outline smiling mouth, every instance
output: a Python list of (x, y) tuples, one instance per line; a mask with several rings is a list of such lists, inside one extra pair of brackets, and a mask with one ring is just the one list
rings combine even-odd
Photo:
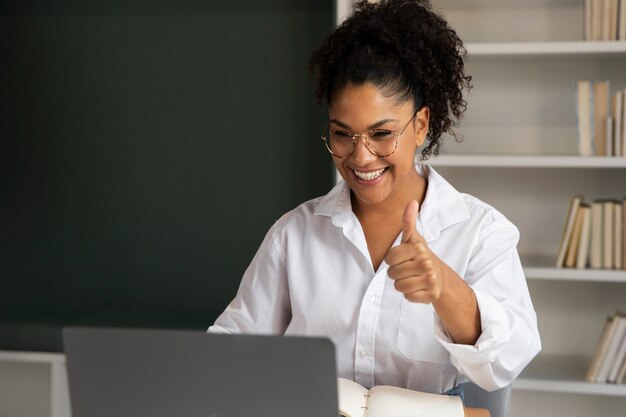
[(385, 172), (386, 168), (383, 168), (378, 170), (369, 172), (360, 172), (355, 170), (354, 172), (357, 177), (362, 180), (365, 180), (370, 181), (375, 179), (379, 177)]

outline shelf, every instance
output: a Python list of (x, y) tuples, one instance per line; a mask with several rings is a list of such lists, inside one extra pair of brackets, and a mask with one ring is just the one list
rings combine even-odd
[(615, 396), (626, 397), (626, 384), (588, 383), (584, 378), (591, 358), (582, 356), (544, 354), (537, 356), (522, 373), (513, 384), (513, 389), (519, 390), (581, 394)]
[(626, 157), (592, 157), (570, 156), (556, 156), (522, 155), (518, 156), (504, 155), (441, 155), (429, 160), (429, 164), (435, 167), (471, 167), (532, 168), (626, 168)]
[(554, 267), (556, 256), (552, 257), (543, 255), (531, 255), (523, 254), (521, 256), (525, 274), (527, 279), (542, 280), (584, 281), (593, 282), (603, 282), (626, 283), (626, 271), (622, 270), (594, 269), (558, 268)]
[(31, 363), (38, 363), (51, 364), (56, 363), (61, 364), (65, 364), (65, 355), (62, 353), (38, 352), (12, 351), (0, 351), (0, 362), (8, 362)]
[(530, 267), (524, 267), (525, 275), (527, 279), (544, 280), (582, 281), (595, 282), (603, 282), (626, 283), (626, 271), (614, 270), (575, 269), (569, 268)]
[(468, 43), (465, 45), (470, 57), (506, 56), (520, 56), (524, 57), (541, 56), (571, 56), (590, 55), (594, 56), (626, 54), (626, 42), (622, 41), (565, 41), (561, 42), (512, 42), (490, 43)]

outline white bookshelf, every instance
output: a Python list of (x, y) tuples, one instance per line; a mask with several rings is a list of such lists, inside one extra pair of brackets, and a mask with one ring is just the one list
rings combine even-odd
[[(555, 260), (570, 197), (578, 193), (589, 201), (598, 198), (620, 198), (626, 195), (626, 157), (578, 157), (575, 98), (575, 81), (581, 79), (610, 79), (613, 91), (626, 88), (626, 42), (583, 42), (583, 0), (434, 0), (434, 7), (445, 15), (462, 39), (468, 52), (467, 69), (473, 80), (474, 87), (467, 97), (468, 109), (458, 130), (463, 140), (459, 143), (445, 137), (441, 154), (429, 162), (459, 190), (475, 195), (498, 208), (518, 226), (521, 236), (519, 247), (534, 304), (538, 314), (543, 350), (513, 384), (511, 417), (533, 415), (537, 417), (623, 416), (626, 408), (626, 386), (587, 382), (584, 377), (606, 316), (618, 308), (626, 310), (626, 271), (554, 268)], [(353, 2), (339, 1), (343, 12)]]
[(553, 57), (557, 56), (575, 56), (588, 55), (593, 58), (605, 55), (618, 54), (626, 53), (626, 42), (604, 41), (584, 42), (586, 41), (563, 41), (541, 42), (537, 41), (535, 42), (501, 42), (491, 43), (487, 42), (477, 43), (469, 43), (465, 45), (469, 55), (475, 58), (493, 56), (497, 58), (518, 56), (526, 58), (530, 58), (535, 57), (539, 58), (547, 56)]
[(582, 269), (557, 268), (551, 267), (542, 267), (526, 266), (524, 268), (527, 279), (538, 280), (578, 281), (600, 283), (600, 282), (613, 283), (622, 283), (626, 284), (626, 272), (622, 271), (606, 270)]
[(514, 390), (527, 391), (541, 391), (558, 393), (626, 397), (626, 384), (607, 384), (591, 383), (584, 381), (584, 376), (591, 359), (591, 357), (570, 355), (543, 355), (535, 360), (513, 384)]
[(622, 198), (626, 193), (626, 157), (578, 157), (575, 98), (575, 81), (581, 79), (610, 79), (613, 91), (626, 88), (626, 42), (583, 42), (583, 1), (575, 0), (440, 0), (432, 3), (445, 15), (464, 41), (468, 52), (467, 69), (473, 80), (474, 87), (467, 97), (468, 109), (458, 129), (463, 141), (457, 144), (452, 138), (446, 138), (440, 155), (430, 163), (459, 190), (475, 195), (498, 208), (518, 226), (521, 235), (519, 248), (538, 317), (543, 349), (513, 384), (511, 417), (532, 415), (536, 417), (623, 416), (626, 408), (626, 384), (588, 383), (584, 378), (605, 318), (617, 308), (626, 309), (626, 271), (555, 268), (554, 264), (570, 197), (579, 193), (587, 202), (597, 198)]
[(545, 168), (596, 168), (600, 169), (617, 168), (626, 169), (626, 158), (622, 157), (585, 157), (569, 155), (546, 156), (534, 155), (521, 155), (517, 156), (505, 155), (440, 155), (430, 161), (430, 165), (437, 167), (486, 167)]

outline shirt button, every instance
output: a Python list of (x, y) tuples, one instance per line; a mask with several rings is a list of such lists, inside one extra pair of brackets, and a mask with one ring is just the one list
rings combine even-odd
[(360, 356), (363, 358), (367, 358), (369, 356), (367, 351), (363, 350), (360, 352)]

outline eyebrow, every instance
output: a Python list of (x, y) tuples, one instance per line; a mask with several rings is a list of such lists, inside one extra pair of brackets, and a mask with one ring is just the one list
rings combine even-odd
[[(396, 121), (398, 120), (394, 119), (383, 119), (369, 126), (367, 129), (368, 130), (374, 129), (379, 127), (389, 122)], [(330, 122), (335, 124), (342, 128), (352, 130), (348, 125), (342, 122), (337, 119), (331, 119)]]

